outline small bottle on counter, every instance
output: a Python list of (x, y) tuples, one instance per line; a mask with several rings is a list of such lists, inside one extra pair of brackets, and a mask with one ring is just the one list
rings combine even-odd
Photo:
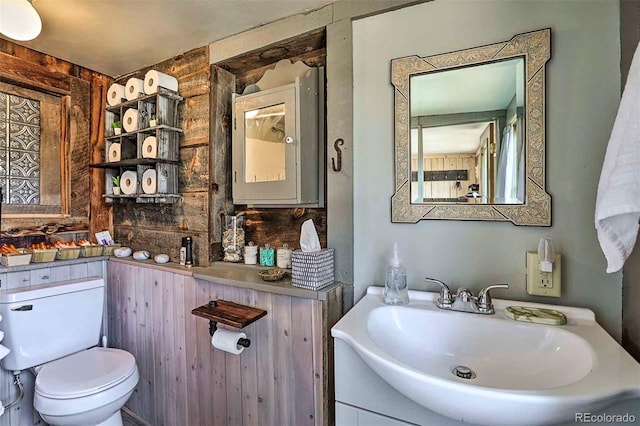
[(248, 265), (255, 265), (258, 263), (257, 260), (258, 248), (253, 241), (250, 241), (246, 247), (245, 245), (244, 252), (244, 263)]
[(397, 243), (394, 243), (393, 252), (393, 256), (387, 269), (386, 280), (383, 295), (383, 300), (385, 304), (392, 305), (403, 305), (409, 303), (409, 299), (405, 268), (401, 264), (398, 251)]
[(287, 243), (284, 243), (282, 247), (278, 248), (277, 253), (277, 267), (285, 269), (291, 269), (291, 253), (292, 251), (289, 247)]
[(185, 267), (189, 268), (193, 266), (192, 238), (193, 237), (189, 236), (183, 238), (183, 245), (185, 249)]
[(268, 243), (264, 245), (266, 246), (260, 248), (260, 265), (270, 267), (274, 266), (274, 250)]
[(186, 264), (186, 248), (184, 244), (184, 239), (183, 237), (182, 244), (182, 245), (180, 249), (180, 265), (185, 266)]

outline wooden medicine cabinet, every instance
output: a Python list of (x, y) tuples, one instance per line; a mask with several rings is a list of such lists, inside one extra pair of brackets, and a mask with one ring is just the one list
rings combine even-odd
[[(324, 151), (321, 147), (324, 137), (323, 111), (324, 97), (323, 81), (324, 77), (323, 68), (308, 68), (303, 74), (296, 76), (293, 83), (242, 95), (233, 94), (232, 192), (234, 204), (275, 207), (301, 206), (312, 207), (324, 207)], [(254, 88), (263, 87), (260, 81)]]

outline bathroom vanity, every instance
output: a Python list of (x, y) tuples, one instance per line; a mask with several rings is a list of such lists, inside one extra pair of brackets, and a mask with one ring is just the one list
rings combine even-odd
[[(577, 416), (584, 413), (640, 417), (640, 366), (596, 323), (594, 313), (587, 309), (557, 306), (568, 317), (568, 324), (560, 326), (524, 323), (505, 318), (505, 307), (524, 302), (495, 299), (495, 314), (456, 312), (436, 307), (438, 293), (410, 291), (410, 303), (405, 306), (391, 306), (382, 304), (382, 287), (370, 287), (366, 296), (333, 327), (332, 334), (335, 339), (336, 426), (377, 425), (395, 426), (412, 424), (450, 426), (468, 424), (503, 425), (568, 425), (576, 423)], [(604, 425), (612, 423), (603, 416), (603, 422), (589, 422)], [(527, 303), (528, 306), (541, 308), (547, 306)], [(460, 374), (463, 365), (470, 374)]]
[[(293, 287), (290, 281), (264, 282), (258, 276), (259, 267), (216, 262), (212, 267), (187, 269), (175, 263), (160, 265), (151, 262), (112, 258), (108, 263), (108, 318), (111, 346), (124, 349), (134, 354), (139, 368), (140, 383), (127, 404), (128, 409), (151, 424), (211, 424), (322, 425), (333, 424), (333, 346), (329, 331), (342, 315), (342, 284), (335, 284), (318, 291), (314, 291)], [(217, 298), (266, 310), (266, 316), (242, 329), (252, 344), (238, 356), (212, 348), (208, 321), (190, 314), (193, 309)]]

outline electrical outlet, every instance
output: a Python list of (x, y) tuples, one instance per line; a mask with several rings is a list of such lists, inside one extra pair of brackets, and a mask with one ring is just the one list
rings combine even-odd
[(535, 295), (553, 297), (561, 297), (561, 254), (556, 254), (552, 272), (544, 272), (540, 271), (540, 265), (537, 252), (526, 252), (526, 273), (527, 293), (530, 295)]

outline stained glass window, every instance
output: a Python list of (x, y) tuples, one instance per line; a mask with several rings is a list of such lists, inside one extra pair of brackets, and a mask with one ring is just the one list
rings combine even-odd
[(8, 93), (0, 92), (0, 184), (4, 193), (4, 204), (40, 204), (40, 101), (26, 98)]

